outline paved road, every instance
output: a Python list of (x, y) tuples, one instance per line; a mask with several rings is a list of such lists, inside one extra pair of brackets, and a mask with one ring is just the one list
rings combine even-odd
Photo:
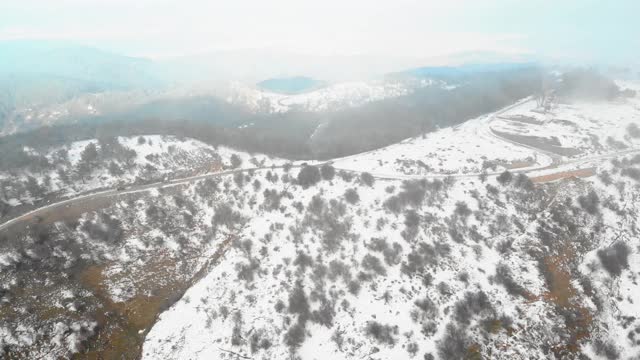
[[(285, 168), (284, 165), (272, 166), (236, 169), (199, 175), (143, 185), (132, 185), (123, 190), (112, 189), (103, 191), (87, 193), (70, 199), (61, 201), (35, 209), (11, 219), (0, 225), (0, 231), (4, 231), (13, 225), (38, 219), (43, 214), (59, 211), (66, 211), (71, 208), (90, 202), (115, 198), (124, 195), (137, 193), (159, 188), (166, 188), (185, 184), (209, 178), (213, 178), (243, 172)], [(561, 157), (548, 151), (523, 144), (501, 137), (493, 132), (490, 125), (495, 118), (501, 114), (527, 102), (531, 98), (527, 98), (492, 114), (487, 116), (475, 130), (479, 136), (497, 139), (514, 145), (528, 148), (537, 152), (541, 156), (552, 157), (549, 165), (537, 165), (513, 170), (514, 173), (529, 173), (550, 170), (558, 170), (565, 166), (573, 166), (601, 161), (635, 153), (640, 153), (640, 149), (633, 149), (575, 159), (566, 161)], [(390, 174), (371, 172), (374, 177), (383, 180), (434, 179), (453, 177), (454, 178), (474, 178), (482, 175), (491, 176), (497, 176), (501, 172), (456, 174), (437, 173), (416, 175)], [(295, 163), (290, 168), (301, 168), (305, 163)], [(360, 172), (352, 169), (336, 167), (337, 170)], [(321, 165), (328, 162), (309, 162), (315, 165)]]

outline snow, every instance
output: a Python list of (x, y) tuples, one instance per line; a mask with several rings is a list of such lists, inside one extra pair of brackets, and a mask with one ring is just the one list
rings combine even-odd
[(492, 162), (498, 165), (498, 170), (519, 167), (543, 167), (552, 163), (550, 158), (533, 150), (507, 142), (486, 131), (487, 123), (494, 120), (495, 114), (489, 114), (467, 121), (460, 125), (446, 128), (427, 134), (423, 137), (411, 138), (390, 146), (365, 153), (333, 160), (334, 167), (363, 171), (367, 171), (379, 176), (412, 175), (426, 176), (444, 174), (478, 174), (484, 171), (492, 171), (484, 167)]
[[(61, 150), (67, 151), (68, 164), (53, 165), (43, 171), (33, 171), (25, 168), (14, 173), (0, 172), (0, 181), (4, 180), (14, 184), (25, 184), (28, 177), (33, 177), (43, 189), (43, 194), (36, 197), (26, 191), (16, 192), (14, 196), (9, 192), (5, 193), (7, 203), (12, 206), (31, 204), (48, 194), (55, 193), (57, 199), (66, 198), (101, 189), (114, 188), (123, 184), (132, 184), (141, 181), (162, 181), (182, 176), (216, 172), (231, 166), (231, 157), (235, 154), (241, 161), (239, 168), (247, 168), (283, 165), (287, 161), (260, 154), (250, 154), (222, 146), (215, 147), (193, 139), (180, 139), (173, 136), (155, 135), (146, 135), (139, 137), (117, 137), (118, 142), (127, 149), (135, 150), (135, 157), (130, 164), (120, 161), (114, 161), (125, 172), (121, 175), (112, 175), (108, 169), (109, 161), (104, 161), (81, 181), (77, 179), (70, 185), (62, 180), (58, 172), (62, 171), (73, 180), (83, 152), (87, 145), (94, 144), (100, 154), (100, 143), (95, 139), (74, 142), (66, 146), (50, 149), (44, 154), (52, 165), (56, 160), (56, 154)], [(35, 150), (29, 149), (35, 155), (39, 155)], [(44, 179), (50, 179), (47, 184)], [(144, 141), (140, 142), (141, 137)]]
[[(350, 294), (340, 280), (328, 285), (350, 304), (344, 309), (337, 309), (331, 328), (313, 323), (306, 324), (306, 342), (295, 352), (303, 359), (353, 359), (366, 357), (376, 346), (378, 359), (408, 357), (405, 348), (411, 341), (417, 341), (421, 353), (434, 352), (452, 315), (442, 311), (454, 306), (467, 291), (481, 290), (500, 305), (500, 312), (512, 317), (526, 333), (511, 338), (499, 333), (495, 339), (512, 345), (502, 350), (501, 359), (528, 353), (531, 357), (543, 356), (539, 349), (521, 348), (523, 340), (517, 337), (544, 337), (550, 326), (563, 321), (551, 315), (554, 305), (544, 300), (543, 295), (547, 290), (536, 261), (527, 254), (536, 234), (539, 219), (526, 217), (511, 199), (500, 206), (487, 208), (488, 192), (477, 177), (459, 177), (437, 203), (419, 209), (421, 214), (430, 214), (436, 219), (449, 219), (459, 200), (465, 201), (473, 214), (476, 210), (484, 216), (504, 215), (508, 222), (518, 220), (523, 228), (514, 239), (515, 227), (493, 236), (486, 224), (471, 216), (466, 220), (465, 228), (476, 227), (486, 242), (475, 244), (480, 250), (475, 256), (470, 246), (446, 240), (452, 254), (432, 271), (432, 284), (448, 284), (451, 295), (444, 295), (434, 286), (424, 291), (419, 278), (410, 278), (401, 274), (399, 266), (386, 266), (387, 275), (365, 283), (357, 296)], [(322, 194), (323, 199), (339, 199), (347, 188), (356, 187), (361, 200), (355, 208), (349, 206), (345, 218), (351, 219), (354, 237), (345, 243), (339, 254), (322, 253), (324, 265), (335, 259), (341, 259), (356, 270), (371, 238), (378, 237), (401, 244), (405, 256), (413, 246), (388, 225), (378, 230), (370, 222), (385, 217), (402, 227), (403, 218), (388, 214), (381, 205), (387, 197), (386, 188), (392, 184), (398, 192), (404, 176), (475, 175), (487, 170), (483, 162), (497, 162), (496, 173), (518, 162), (527, 163), (519, 166), (534, 175), (594, 165), (602, 168), (612, 152), (585, 147), (576, 161), (550, 155), (544, 149), (525, 146), (493, 134), (491, 128), (545, 137), (557, 136), (565, 146), (577, 146), (570, 138), (576, 134), (553, 125), (550, 130), (535, 132), (537, 125), (527, 123), (527, 132), (520, 126), (507, 128), (501, 116), (539, 116), (529, 111), (536, 103), (525, 100), (500, 112), (471, 120), (459, 126), (445, 129), (381, 149), (332, 161), (335, 168), (369, 172), (380, 177), (372, 189), (337, 179), (306, 190), (293, 188), (293, 199), (307, 205), (315, 194)], [(268, 248), (268, 255), (260, 259), (260, 277), (248, 286), (234, 275), (237, 271), (235, 264), (245, 258), (239, 250), (231, 249), (220, 264), (188, 290), (184, 297), (163, 314), (147, 336), (143, 351), (143, 359), (203, 359), (223, 357), (226, 349), (249, 356), (243, 349), (229, 344), (235, 311), (242, 311), (242, 328), (266, 332), (274, 345), (263, 353), (266, 358), (287, 358), (290, 350), (282, 344), (282, 334), (287, 329), (274, 309), (277, 299), (285, 302), (296, 278), (277, 275), (276, 269), (294, 259), (298, 251), (305, 251), (314, 259), (321, 253), (319, 240), (313, 230), (305, 231), (299, 243), (272, 228), (270, 223), (284, 223), (283, 229), (298, 227), (296, 215), (288, 210), (283, 215), (244, 207), (243, 212), (252, 218), (240, 235), (262, 243)], [(584, 134), (595, 133), (600, 135), (615, 122), (621, 138), (627, 123), (619, 120), (635, 118), (633, 100), (616, 103), (559, 105), (549, 117), (561, 115), (579, 123)], [(425, 296), (433, 300), (440, 310), (434, 336), (421, 337), (421, 327), (412, 320), (410, 310), (414, 301)], [(501, 263), (514, 270), (514, 280), (536, 296), (535, 300), (509, 297), (503, 287), (491, 279), (495, 269)], [(367, 323), (373, 320), (400, 328), (395, 346), (380, 346), (362, 334)], [(637, 299), (639, 288), (626, 277), (620, 284), (620, 294), (626, 299)], [(342, 331), (354, 341), (340, 351), (331, 339), (335, 331)], [(597, 126), (576, 119), (608, 113), (613, 120)], [(631, 300), (625, 300), (618, 309), (632, 316), (639, 316)], [(506, 240), (513, 240), (509, 254), (499, 253), (494, 245)], [(613, 338), (626, 336), (611, 317), (608, 325), (618, 333)], [(607, 224), (615, 224), (616, 218), (612, 212), (602, 214)], [(631, 271), (637, 272), (638, 255), (630, 257)], [(230, 315), (225, 319), (217, 312), (222, 305), (227, 306)], [(304, 280), (303, 285), (308, 295), (313, 289), (312, 280)], [(570, 186), (559, 193), (573, 194), (582, 188)], [(468, 284), (456, 279), (459, 273), (468, 273)], [(425, 238), (433, 242), (441, 237), (433, 233)], [(544, 212), (539, 218), (550, 221), (551, 214)], [(388, 301), (382, 300), (381, 293), (392, 294)], [(260, 240), (270, 233), (274, 236), (271, 241)], [(381, 259), (380, 253), (367, 252)], [(554, 203), (555, 197), (548, 201), (548, 207)], [(624, 139), (632, 146), (634, 140)], [(419, 160), (425, 165), (414, 165)], [(493, 178), (490, 183), (498, 186)]]
[(240, 83), (232, 83), (229, 92), (225, 97), (227, 102), (244, 106), (255, 112), (279, 113), (297, 110), (316, 112), (337, 110), (342, 108), (358, 106), (366, 103), (410, 94), (417, 88), (432, 86), (440, 86), (447, 89), (446, 84), (428, 79), (423, 79), (416, 83), (380, 80), (372, 81), (356, 81), (336, 83), (326, 87), (303, 93), (291, 95), (269, 92)]
[[(482, 335), (481, 351), (498, 359), (548, 357), (539, 344), (553, 344), (566, 324), (548, 295), (548, 286), (535, 254), (545, 248), (538, 231), (541, 224), (554, 223), (556, 205), (572, 203), (566, 211), (580, 221), (577, 232), (603, 227), (586, 253), (577, 258), (571, 283), (577, 294), (571, 305), (588, 310), (593, 317), (593, 338), (581, 344), (585, 353), (598, 358), (592, 345), (595, 339), (613, 339), (623, 358), (632, 358), (638, 351), (628, 340), (629, 331), (640, 324), (639, 289), (640, 255), (637, 248), (637, 234), (638, 184), (608, 160), (635, 153), (639, 141), (626, 135), (627, 125), (638, 120), (638, 99), (627, 99), (611, 103), (557, 104), (548, 115), (534, 112), (535, 102), (527, 98), (506, 109), (381, 149), (331, 161), (336, 168), (348, 170), (353, 179), (339, 175), (307, 188), (281, 180), (287, 176), (295, 176), (298, 170), (268, 169), (286, 161), (220, 147), (214, 148), (194, 140), (152, 135), (117, 139), (122, 145), (136, 150), (135, 169), (122, 177), (131, 180), (141, 175), (143, 166), (154, 165), (163, 176), (199, 160), (205, 165), (229, 165), (233, 154), (242, 160), (241, 168), (258, 168), (249, 176), (262, 182), (261, 188), (254, 191), (250, 183), (239, 188), (230, 176), (221, 176), (219, 192), (204, 180), (186, 182), (181, 186), (143, 190), (145, 195), (112, 205), (106, 212), (120, 219), (126, 236), (119, 244), (106, 244), (91, 238), (81, 227), (72, 233), (75, 242), (91, 245), (82, 257), (106, 259), (103, 288), (112, 302), (124, 303), (136, 296), (150, 294), (146, 283), (178, 282), (193, 284), (180, 299), (162, 314), (146, 336), (142, 352), (143, 359), (192, 359), (235, 358), (228, 351), (255, 358), (273, 359), (290, 358), (292, 351), (283, 341), (286, 333), (300, 316), (288, 310), (288, 299), (299, 279), (312, 311), (319, 310), (323, 299), (333, 303), (335, 314), (330, 324), (321, 324), (310, 317), (305, 326), (306, 341), (294, 352), (303, 359), (409, 359), (409, 344), (420, 347), (416, 359), (436, 352), (448, 324), (456, 323), (456, 308), (469, 292), (483, 291), (498, 316), (506, 315), (514, 321), (512, 330), (479, 334), (479, 318), (472, 319), (468, 335), (477, 341)], [(495, 175), (482, 180), (478, 175), (486, 171), (494, 175), (504, 170), (523, 171), (532, 176), (587, 167), (610, 172), (616, 181), (607, 186), (597, 177), (536, 186), (532, 191), (498, 183)], [(424, 179), (441, 182), (443, 190), (433, 193), (434, 200), (408, 206), (396, 215), (384, 203), (403, 190), (403, 179)], [(631, 249), (628, 268), (616, 279), (604, 270), (596, 252), (610, 244), (622, 230)], [(95, 324), (83, 320), (55, 323), (50, 343), (73, 352), (78, 350), (84, 335), (93, 333)], [(493, 131), (557, 139), (563, 147), (580, 149), (580, 155), (562, 156), (499, 136)], [(419, 253), (420, 246), (447, 247), (446, 255), (435, 255), (414, 274), (402, 270), (410, 252)], [(373, 321), (398, 328), (394, 344), (380, 344), (365, 333), (367, 324)], [(214, 229), (211, 220), (222, 203), (248, 219), (241, 227), (221, 225)], [(19, 333), (0, 326), (0, 344), (32, 344), (39, 335), (30, 327)], [(511, 269), (515, 282), (525, 288), (528, 295), (512, 295), (495, 279), (496, 267), (502, 264)], [(599, 194), (600, 214), (586, 217), (577, 199), (592, 190)], [(371, 247), (374, 237), (403, 248), (399, 262), (387, 262), (387, 255)], [(334, 249), (328, 250), (323, 222), (334, 216), (330, 229), (348, 228)], [(333, 261), (343, 263), (352, 277), (316, 275)], [(79, 191), (112, 184), (115, 180), (104, 173), (95, 173)], [(602, 148), (582, 139), (593, 136), (603, 139), (609, 136), (627, 145), (626, 154), (601, 140)], [(586, 275), (605, 306), (600, 311), (577, 278)], [(90, 140), (67, 146), (70, 164), (76, 164)], [(270, 341), (271, 346), (252, 355), (248, 343), (254, 334)], [(265, 203), (268, 188), (283, 194), (280, 209), (270, 210)], [(416, 301), (428, 298), (436, 305), (435, 315), (416, 314)], [(407, 210), (415, 210), (421, 224), (413, 238), (407, 230)], [(367, 255), (381, 262), (386, 274), (380, 276), (362, 264)], [(157, 256), (171, 261), (164, 273), (148, 272)], [(251, 281), (240, 277), (240, 267), (255, 261), (258, 265)], [(306, 269), (293, 263), (300, 252), (309, 255), (313, 264)], [(228, 238), (234, 240), (221, 258), (211, 266), (209, 262)], [(363, 170), (378, 176), (371, 188), (358, 179)], [(0, 253), (0, 267), (18, 260), (18, 253)], [(348, 189), (355, 189), (360, 197), (357, 204), (346, 203), (343, 196)], [(154, 226), (152, 205), (170, 213)], [(78, 222), (101, 225), (98, 213), (88, 213)], [(316, 195), (325, 200), (319, 216), (309, 206)], [(233, 329), (240, 326), (240, 345), (232, 345)], [(57, 301), (74, 297), (69, 289), (60, 290)], [(462, 202), (470, 213), (466, 217), (455, 214)], [(350, 280), (357, 280), (361, 286), (360, 292), (350, 291)], [(333, 338), (339, 332), (347, 338), (340, 347)], [(267, 170), (278, 175), (278, 182), (265, 179)], [(426, 334), (424, 324), (434, 322), (433, 334)], [(179, 195), (189, 204), (182, 207), (172, 195)], [(311, 100), (287, 99), (286, 106)], [(193, 224), (187, 227), (183, 214), (193, 217)], [(622, 318), (634, 318), (630, 328), (622, 323)], [(203, 278), (192, 276), (205, 265)], [(285, 303), (281, 313), (276, 310), (277, 301)], [(462, 240), (455, 239), (453, 231), (459, 231)], [(607, 204), (621, 205), (622, 212)], [(501, 249), (504, 242), (512, 244), (505, 250)], [(557, 119), (572, 121), (571, 127)], [(170, 154), (187, 154), (185, 159)], [(66, 308), (77, 310), (73, 302)], [(294, 207), (300, 201), (302, 212)]]

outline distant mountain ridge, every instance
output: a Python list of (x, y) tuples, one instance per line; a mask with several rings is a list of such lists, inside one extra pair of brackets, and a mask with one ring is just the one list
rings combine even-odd
[(474, 74), (479, 74), (484, 73), (510, 71), (541, 66), (536, 62), (502, 62), (498, 63), (477, 63), (465, 64), (454, 66), (430, 66), (420, 67), (392, 73), (387, 75), (387, 77), (407, 77), (428, 78), (442, 80), (448, 80), (457, 79)]
[(109, 84), (116, 86), (156, 86), (162, 83), (159, 79), (159, 70), (152, 60), (120, 55), (85, 46), (53, 41), (5, 41), (0, 43), (0, 75), (12, 75), (37, 74), (86, 81)]

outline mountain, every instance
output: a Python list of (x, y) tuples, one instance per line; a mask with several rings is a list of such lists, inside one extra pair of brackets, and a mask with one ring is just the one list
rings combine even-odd
[(47, 41), (1, 41), (0, 46), (0, 134), (8, 134), (18, 131), (22, 131), (54, 122), (69, 113), (69, 109), (59, 109), (43, 118), (37, 118), (44, 108), (62, 104), (79, 97), (138, 89), (152, 89), (160, 87), (164, 82), (158, 75), (156, 65), (149, 60), (118, 55), (92, 48), (63, 42)]
[(127, 87), (156, 86), (160, 84), (154, 63), (150, 60), (119, 55), (94, 48), (64, 42), (52, 41), (1, 41), (0, 46), (0, 76), (9, 76), (34, 75), (58, 78), (66, 78), (74, 80), (94, 83), (114, 87)]
[[(68, 357), (170, 359), (252, 358), (259, 359), (528, 359), (632, 359), (638, 356), (640, 245), (637, 240), (640, 188), (640, 100), (637, 96), (590, 102), (556, 99), (544, 104), (529, 96), (466, 121), (367, 152), (325, 161), (295, 162), (179, 137), (154, 135), (97, 138), (45, 148), (23, 147), (20, 161), (0, 163), (0, 240), (0, 355), (9, 358), (64, 358)], [(636, 83), (618, 85), (640, 90)]]
[(526, 62), (524, 63), (495, 63), (465, 64), (457, 66), (429, 66), (412, 69), (386, 75), (390, 77), (413, 77), (435, 79), (446, 81), (460, 81), (467, 77), (475, 75), (483, 75), (487, 73), (497, 73), (535, 67), (540, 67), (537, 63)]

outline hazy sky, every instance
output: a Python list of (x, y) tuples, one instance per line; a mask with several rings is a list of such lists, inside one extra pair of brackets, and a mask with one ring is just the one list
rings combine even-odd
[(376, 53), (413, 56), (432, 56), (461, 51), (484, 50), (503, 52), (525, 52), (553, 58), (616, 63), (636, 62), (640, 57), (640, 0), (557, 0), (549, 1), (469, 0), (465, 1), (397, 0), (390, 1), (362, 0), (232, 0), (228, 1), (210, 0), (0, 0), (0, 40), (15, 39), (64, 39), (130, 54), (157, 57), (194, 54), (222, 50), (262, 48), (310, 54), (339, 54)]

